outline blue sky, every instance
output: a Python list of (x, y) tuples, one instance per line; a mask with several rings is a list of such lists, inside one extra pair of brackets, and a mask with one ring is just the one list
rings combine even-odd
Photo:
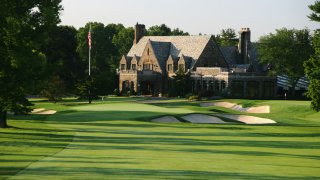
[(237, 32), (242, 26), (251, 28), (252, 40), (256, 41), (261, 36), (283, 27), (300, 29), (303, 28), (308, 28), (312, 30), (319, 28), (319, 24), (314, 22), (309, 21), (307, 17), (311, 12), (307, 6), (314, 3), (316, 0), (61, 0), (64, 10), (61, 14), (62, 25), (71, 25), (77, 28), (84, 26), (87, 22), (92, 21), (101, 22), (105, 24), (114, 23), (122, 23), (125, 27), (132, 26), (138, 22), (146, 25), (147, 28), (154, 25), (165, 24), (172, 28), (177, 27), (194, 35), (201, 33), (204, 34), (218, 34), (222, 28), (234, 28)]

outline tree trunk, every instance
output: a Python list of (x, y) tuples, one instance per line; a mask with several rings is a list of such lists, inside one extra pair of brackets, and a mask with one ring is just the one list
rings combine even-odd
[(5, 111), (1, 110), (0, 113), (0, 128), (4, 128), (8, 127), (7, 124), (7, 111)]
[(91, 91), (89, 89), (88, 94), (88, 99), (90, 105), (92, 101)]

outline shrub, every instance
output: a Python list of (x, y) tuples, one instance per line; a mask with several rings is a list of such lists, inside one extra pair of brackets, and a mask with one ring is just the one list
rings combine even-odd
[(188, 97), (188, 100), (191, 101), (195, 101), (200, 100), (199, 96), (195, 95), (192, 95)]

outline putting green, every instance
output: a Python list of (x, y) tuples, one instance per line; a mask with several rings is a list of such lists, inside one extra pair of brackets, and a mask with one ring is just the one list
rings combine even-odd
[(320, 113), (315, 113), (309, 109), (309, 102), (301, 101), (258, 101), (251, 104), (266, 104), (271, 106), (271, 113), (256, 116), (273, 119), (279, 123), (272, 125), (214, 124), (193, 124), (189, 123), (169, 124), (150, 122), (150, 119), (166, 115), (182, 116), (189, 113), (204, 113), (209, 114), (222, 113), (241, 113), (220, 107), (200, 107), (199, 103), (180, 100), (173, 100), (166, 103), (160, 103), (144, 104), (139, 99), (129, 98), (108, 98), (107, 100), (95, 102), (91, 106), (82, 102), (69, 100), (55, 105), (35, 100), (36, 107), (57, 110), (56, 114), (48, 115), (13, 116), (7, 123), (15, 128), (0, 129), (0, 179), (136, 179), (212, 179), (216, 178), (233, 179), (314, 179), (320, 178), (318, 171), (320, 167)]

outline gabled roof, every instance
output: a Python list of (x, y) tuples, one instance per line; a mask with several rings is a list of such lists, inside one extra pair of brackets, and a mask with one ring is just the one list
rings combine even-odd
[(171, 44), (170, 47), (170, 51), (165, 55), (173, 55), (173, 57), (178, 57), (182, 54), (191, 58), (195, 60), (195, 61), (198, 60), (205, 47), (210, 40), (212, 36), (145, 36), (141, 39), (140, 39), (138, 43), (133, 45), (128, 54), (128, 56), (134, 56), (132, 55), (142, 56), (143, 51), (147, 44), (149, 40), (152, 41), (155, 46), (158, 46), (165, 49), (170, 45), (167, 44)]
[(120, 62), (125, 61), (126, 64), (130, 63), (132, 59), (132, 57), (125, 56), (123, 55)]
[(237, 53), (237, 47), (235, 46), (223, 46), (225, 47), (220, 47), (222, 53), (230, 68), (235, 66), (238, 56)]
[(162, 69), (165, 69), (166, 65), (166, 62), (170, 53), (170, 49), (171, 43), (169, 42), (157, 42), (150, 40), (149, 41), (154, 51), (156, 57), (158, 61), (158, 62)]
[(139, 57), (135, 55), (134, 55), (131, 61), (132, 62), (135, 60), (138, 64), (140, 60), (140, 57)]

